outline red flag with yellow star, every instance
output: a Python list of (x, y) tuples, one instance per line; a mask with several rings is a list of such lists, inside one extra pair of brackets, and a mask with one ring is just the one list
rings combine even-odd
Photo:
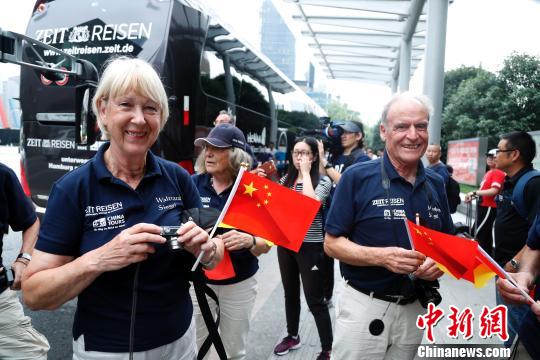
[(231, 191), (232, 200), (228, 208), (224, 208), (225, 214), (221, 222), (224, 224), (263, 238), (276, 244), (292, 250), (298, 252), (305, 236), (320, 207), (320, 202), (259, 176), (246, 172), (239, 173), (240, 180), (238, 186)]
[(476, 241), (471, 240), (456, 236), (446, 234), (421, 226), (415, 224), (407, 219), (407, 224), (415, 250), (420, 252), (429, 257), (439, 264), (442, 270), (450, 274), (457, 279), (464, 279), (471, 282), (477, 287), (483, 287), (490, 279), (496, 275), (506, 278), (504, 272), (490, 256), (481, 249)]
[(462, 277), (474, 264), (474, 259), (472, 255), (475, 253), (475, 248), (476, 242), (468, 240), (458, 237), (438, 232), (434, 230), (421, 226), (415, 224), (407, 219), (407, 223), (415, 250), (420, 252), (429, 257), (441, 265), (445, 267), (448, 272), (458, 279)]

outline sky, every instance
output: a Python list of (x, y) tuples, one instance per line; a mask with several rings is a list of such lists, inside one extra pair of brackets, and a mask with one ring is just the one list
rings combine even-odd
[[(473, 66), (481, 66), (486, 69), (495, 72), (502, 66), (503, 60), (513, 52), (524, 53), (540, 56), (540, 42), (538, 38), (540, 31), (540, 0), (454, 0), (448, 10), (448, 15), (445, 64), (445, 70), (454, 69), (462, 65)], [(385, 86), (348, 81), (326, 80), (324, 86), (333, 97), (337, 97), (350, 108), (359, 112), (362, 120), (365, 124), (372, 125), (377, 121), (383, 106), (391, 94), (390, 88)], [(239, 31), (242, 36), (258, 49), (260, 43), (259, 36), (260, 26), (259, 13), (261, 0), (204, 0), (208, 4), (215, 7), (219, 16)], [(0, 0), (0, 28), (13, 31), (24, 33), (35, 0)], [(423, 64), (422, 61), (411, 80), (410, 91), (422, 92), (423, 80)], [(304, 38), (297, 38), (297, 47), (298, 57), (308, 61), (313, 58)], [(18, 67), (13, 65), (0, 64), (0, 80), (18, 73)], [(273, 0), (279, 6), (287, 6), (280, 0)], [(297, 74), (304, 74), (307, 70), (299, 70), (300, 64), (297, 68)], [(291, 20), (290, 25), (294, 34), (296, 30)], [(318, 70), (319, 81), (323, 77)]]

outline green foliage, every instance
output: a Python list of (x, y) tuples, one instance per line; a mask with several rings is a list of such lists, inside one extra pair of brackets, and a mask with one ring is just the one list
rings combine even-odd
[(370, 148), (375, 152), (379, 150), (383, 150), (385, 146), (385, 144), (380, 137), (380, 120), (378, 123), (370, 127), (366, 128), (366, 147)]
[(291, 128), (297, 128), (314, 129), (320, 127), (320, 122), (318, 117), (313, 114), (305, 112), (297, 111), (288, 111), (279, 109), (277, 112), (277, 116), (279, 121), (279, 126), (285, 126)]
[(345, 120), (360, 121), (360, 113), (356, 111), (349, 109), (347, 104), (346, 104), (334, 99), (329, 101), (327, 113), (329, 117), (333, 120)]
[(495, 147), (501, 134), (516, 130), (530, 131), (540, 129), (540, 58), (523, 54), (513, 54), (504, 61), (503, 67), (496, 75), (480, 68), (464, 67), (445, 73), (445, 91), (443, 105), (441, 143), (445, 155), (448, 141), (474, 137), (488, 137), (488, 147)]

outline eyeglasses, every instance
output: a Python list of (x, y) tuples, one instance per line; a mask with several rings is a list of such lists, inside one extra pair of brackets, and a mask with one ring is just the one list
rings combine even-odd
[(297, 157), (299, 155), (304, 156), (308, 156), (312, 154), (312, 152), (310, 151), (292, 151), (291, 153), (293, 157)]
[(509, 152), (517, 150), (515, 149), (505, 149), (507, 150), (496, 149), (495, 154), (497, 155), (498, 153), (505, 152)]

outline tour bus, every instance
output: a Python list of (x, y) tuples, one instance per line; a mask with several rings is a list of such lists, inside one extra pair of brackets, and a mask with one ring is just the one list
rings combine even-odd
[[(21, 120), (21, 180), (26, 191), (40, 213), (44, 212), (50, 190), (54, 181), (92, 157), (103, 142), (89, 106), (97, 78), (91, 73), (101, 73), (105, 62), (112, 56), (124, 55), (141, 58), (152, 64), (160, 74), (167, 92), (171, 114), (153, 149), (159, 155), (192, 171), (195, 155), (194, 139), (207, 134), (220, 110), (227, 110), (235, 116), (237, 126), (247, 135), (248, 142), (266, 144), (271, 140), (275, 141), (278, 127), (275, 109), (300, 111), (320, 117), (327, 114), (308, 97), (264, 56), (244, 41), (204, 5), (204, 1), (182, 0), (123, 0), (107, 1), (85, 0), (38, 0), (35, 5), (27, 29), (20, 62), (30, 66), (21, 66), (20, 90)], [(68, 60), (73, 58), (84, 65), (78, 76)], [(54, 68), (49, 72), (34, 68), (36, 64)], [(54, 50), (61, 49), (63, 55)]]

